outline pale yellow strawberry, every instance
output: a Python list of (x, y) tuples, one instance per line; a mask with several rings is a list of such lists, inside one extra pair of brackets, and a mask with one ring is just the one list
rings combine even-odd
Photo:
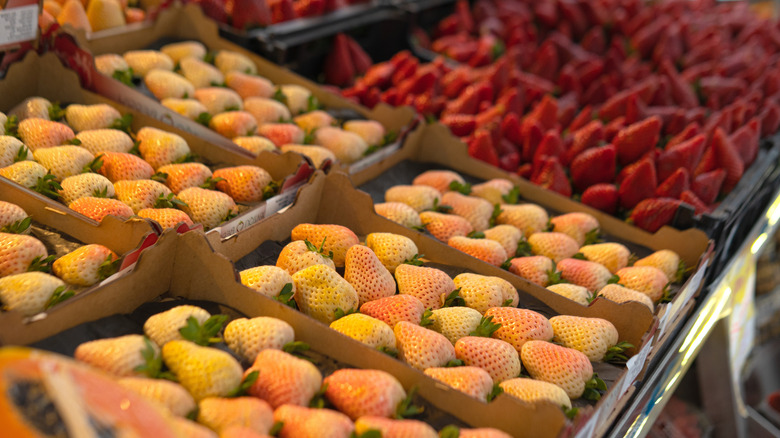
[(218, 86), (225, 82), (225, 77), (216, 67), (203, 61), (201, 57), (188, 56), (179, 60), (179, 64), (181, 73), (196, 89), (205, 87)]
[(207, 109), (208, 113), (213, 116), (226, 111), (239, 110), (243, 110), (243, 102), (241, 98), (237, 93), (230, 89), (221, 87), (206, 87), (195, 90), (193, 97), (203, 104)]
[(396, 291), (396, 283), (391, 273), (384, 267), (379, 259), (371, 249), (363, 245), (353, 245), (347, 251), (345, 262), (344, 278), (354, 287), (358, 295), (360, 307), (367, 302), (383, 298), (394, 295)]
[(82, 29), (88, 32), (92, 31), (84, 6), (80, 0), (67, 0), (63, 5), (61, 12), (57, 17), (57, 20), (60, 25), (69, 25), (76, 29)]
[(177, 377), (181, 385), (187, 389), (196, 401), (215, 396), (223, 397), (228, 395), (242, 382), (243, 370), (240, 364), (229, 353), (213, 348), (199, 346), (191, 342), (182, 340), (175, 340), (167, 343), (162, 347), (162, 356), (165, 363)]
[(178, 194), (178, 198), (186, 204), (182, 209), (194, 222), (202, 224), (207, 229), (214, 228), (224, 221), (228, 220), (238, 214), (238, 208), (231, 197), (223, 193), (211, 190), (204, 189), (197, 187), (192, 187), (184, 190)]
[(526, 370), (532, 378), (554, 384), (562, 388), (572, 400), (582, 396), (586, 388), (586, 383), (593, 378), (593, 367), (587, 356), (579, 351), (544, 341), (530, 340), (523, 345), (521, 358)]
[(517, 228), (511, 225), (497, 225), (484, 231), (485, 239), (496, 241), (502, 245), (508, 257), (512, 257), (516, 254), (519, 243), (523, 236), (521, 231)]
[(158, 403), (159, 405), (168, 409), (174, 416), (185, 417), (193, 412), (197, 407), (195, 402), (191, 395), (180, 385), (174, 382), (162, 379), (156, 379), (141, 377), (127, 377), (117, 380), (118, 384), (139, 394), (148, 400)]
[(336, 122), (336, 119), (326, 112), (321, 110), (316, 110), (294, 117), (293, 122), (306, 132), (312, 132), (320, 128), (333, 126)]
[(61, 145), (73, 139), (75, 135), (72, 129), (64, 124), (40, 118), (29, 118), (19, 122), (18, 133), (23, 143), (32, 151), (43, 148)]
[(665, 249), (657, 251), (650, 255), (636, 261), (633, 266), (641, 267), (642, 266), (650, 266), (662, 270), (670, 283), (681, 282), (684, 271), (684, 264), (681, 264), (681, 260), (678, 254), (670, 250)]
[(336, 127), (327, 126), (317, 129), (314, 133), (314, 143), (322, 146), (332, 151), (338, 160), (347, 164), (353, 163), (363, 157), (369, 145), (358, 135)]
[(389, 233), (371, 233), (366, 238), (366, 244), (377, 256), (382, 263), (391, 273), (395, 273), (397, 267), (408, 260), (412, 260), (415, 256), (419, 254), (417, 247), (412, 240), (405, 236)]
[(330, 328), (362, 343), (377, 349), (387, 349), (391, 350), (395, 349), (396, 341), (392, 328), (384, 322), (367, 315), (359, 313), (354, 313), (338, 319), (330, 324)]
[(455, 248), (485, 262), (496, 266), (500, 266), (509, 258), (501, 244), (495, 241), (485, 239), (471, 238), (463, 236), (454, 236), (447, 241), (448, 246)]
[[(359, 240), (353, 231), (346, 227), (340, 225), (328, 224), (319, 224), (304, 223), (296, 225), (291, 232), (291, 240), (307, 240), (318, 247), (322, 247), (324, 254), (332, 254), (333, 263), (338, 267), (344, 266), (348, 249), (354, 245), (358, 244)], [(383, 258), (377, 254), (381, 260)]]
[(130, 66), (121, 55), (115, 54), (104, 54), (95, 56), (94, 60), (98, 71), (104, 75), (111, 77), (113, 76), (115, 72), (124, 72), (129, 70)]
[[(79, 344), (74, 353), (74, 358), (118, 377), (138, 376), (143, 374), (135, 369), (145, 364), (145, 359), (141, 353), (149, 347), (142, 335), (132, 334), (119, 337), (99, 339)], [(151, 345), (153, 353), (158, 354), (159, 350), (156, 345)]]
[(329, 162), (333, 163), (337, 161), (336, 157), (333, 152), (324, 147), (312, 145), (307, 145), (287, 144), (280, 147), (281, 152), (293, 152), (298, 153), (310, 159), (315, 168), (322, 168), (325, 163)]
[(225, 74), (225, 82), (227, 86), (237, 92), (244, 100), (254, 97), (268, 98), (272, 96), (274, 92), (274, 86), (268, 79), (258, 76), (252, 75), (237, 71), (231, 71)]
[(173, 60), (167, 55), (161, 52), (153, 50), (132, 50), (124, 53), (123, 58), (132, 69), (135, 76), (144, 77), (153, 70), (162, 70), (172, 72), (175, 64)]
[(579, 246), (575, 240), (565, 234), (556, 232), (537, 232), (530, 236), (527, 241), (531, 248), (533, 254), (549, 257), (556, 263), (563, 259), (569, 258), (575, 255), (578, 251)]
[(618, 332), (614, 325), (605, 319), (580, 317), (569, 315), (560, 315), (550, 318), (554, 333), (553, 341), (565, 347), (574, 349), (583, 353), (593, 362), (603, 361), (609, 349), (618, 343)]
[(500, 383), (499, 385), (507, 395), (532, 403), (540, 401), (548, 401), (556, 405), (571, 409), (571, 400), (565, 391), (557, 385), (543, 381), (529, 378), (513, 378)]
[(0, 168), (6, 167), (11, 165), (18, 160), (22, 161), (27, 160), (33, 160), (33, 154), (21, 141), (14, 137), (3, 135), (5, 136), (0, 136)]
[(31, 316), (46, 310), (50, 304), (54, 303), (53, 299), (59, 296), (65, 297), (65, 283), (56, 277), (42, 272), (25, 272), (0, 278), (0, 299), (5, 310), (17, 312), (24, 316)]
[(614, 302), (621, 303), (631, 301), (635, 301), (647, 306), (652, 312), (654, 309), (653, 301), (644, 293), (616, 284), (609, 284), (598, 291), (597, 296), (602, 297)]
[(461, 193), (451, 191), (443, 194), (440, 204), (452, 207), (451, 213), (463, 217), (468, 220), (471, 224), (475, 231), (481, 232), (489, 228), (493, 225), (491, 220), (494, 214), (494, 206), (484, 199), (462, 195)]
[(344, 123), (343, 128), (346, 131), (354, 133), (361, 137), (368, 145), (380, 145), (383, 143), (386, 132), (382, 124), (373, 120), (351, 120)]
[(192, 120), (196, 120), (202, 114), (208, 112), (206, 107), (197, 100), (190, 98), (186, 99), (170, 97), (172, 98), (163, 98), (160, 103), (164, 106), (181, 115)]
[(172, 424), (179, 435), (183, 437), (194, 438), (220, 438), (217, 433), (206, 427), (186, 418), (180, 417), (172, 417)]
[(183, 338), (179, 330), (187, 325), (187, 320), (191, 317), (195, 318), (199, 324), (203, 324), (211, 315), (205, 310), (199, 307), (190, 305), (180, 305), (168, 310), (154, 315), (148, 318), (144, 324), (144, 334), (157, 345), (162, 346), (173, 340), (181, 340)]
[(42, 165), (59, 180), (81, 173), (95, 158), (88, 150), (78, 146), (56, 146), (54, 147), (39, 149), (34, 153), (35, 160)]
[(91, 286), (107, 278), (115, 273), (118, 267), (113, 262), (119, 258), (113, 251), (103, 245), (95, 244), (87, 244), (55, 260), (52, 266), (53, 273), (63, 280), (70, 284), (81, 286)]
[(634, 266), (620, 269), (615, 273), (620, 279), (619, 284), (634, 290), (644, 293), (654, 302), (659, 301), (667, 291), (669, 282), (664, 272), (657, 268), (650, 266)]
[(41, 241), (34, 237), (29, 235), (0, 232), (0, 277), (4, 277), (9, 275), (20, 274), (28, 271), (36, 261), (41, 261), (47, 258), (48, 253), (45, 246)]
[(253, 136), (257, 131), (257, 123), (253, 116), (249, 113), (244, 111), (226, 111), (212, 117), (209, 122), (209, 127), (224, 136), (231, 139), (243, 136)]
[(237, 145), (255, 155), (259, 155), (262, 151), (275, 151), (279, 149), (269, 140), (260, 136), (240, 136), (232, 138), (232, 141)]
[(580, 248), (579, 252), (583, 254), (587, 260), (601, 264), (614, 274), (619, 270), (627, 266), (629, 261), (630, 251), (622, 244), (611, 242), (597, 244), (587, 245)]
[(454, 183), (460, 186), (464, 186), (466, 183), (462, 176), (455, 172), (447, 170), (429, 170), (415, 177), (412, 183), (414, 185), (422, 185), (432, 187), (442, 193), (452, 190), (450, 186)]
[(291, 120), (292, 116), (288, 108), (283, 104), (273, 99), (262, 97), (249, 97), (244, 99), (244, 110), (250, 113), (256, 120), (259, 125), (270, 123), (277, 123), (281, 121), (287, 121)]
[(171, 71), (164, 69), (155, 68), (149, 71), (144, 77), (144, 83), (151, 93), (159, 100), (170, 98), (177, 98), (186, 99), (194, 96), (195, 90), (194, 86), (183, 77)]
[(324, 323), (328, 324), (337, 319), (337, 309), (346, 313), (358, 308), (358, 297), (355, 289), (334, 270), (324, 265), (314, 265), (299, 271), (292, 275), (296, 289), (295, 301), (302, 312)]
[(142, 218), (153, 220), (159, 224), (163, 230), (174, 227), (178, 224), (183, 223), (191, 227), (194, 225), (190, 217), (184, 212), (180, 210), (171, 208), (159, 208), (157, 209), (143, 209), (137, 212), (137, 215)]
[(322, 254), (319, 250), (319, 246), (299, 240), (288, 243), (281, 251), (276, 263), (276, 266), (285, 270), (291, 275), (305, 268), (316, 265), (324, 265), (335, 270), (335, 265), (332, 259)]
[(284, 269), (274, 266), (258, 266), (256, 267), (247, 269), (240, 272), (241, 283), (251, 288), (261, 294), (272, 298), (278, 297), (284, 287), (289, 283), (292, 288), (290, 292), (294, 295), (295, 289), (291, 275)]
[(172, 193), (168, 187), (156, 181), (150, 180), (121, 180), (114, 183), (114, 188), (117, 199), (125, 203), (133, 209), (133, 212), (137, 214), (141, 209), (154, 208), (161, 201), (164, 205), (168, 198)]
[(132, 139), (126, 132), (115, 129), (99, 129), (95, 130), (87, 130), (79, 132), (75, 137), (81, 141), (81, 146), (89, 151), (94, 155), (98, 155), (102, 152), (114, 152), (129, 153), (135, 145)]
[(589, 240), (593, 241), (598, 235), (599, 225), (598, 221), (592, 216), (586, 213), (574, 212), (550, 218), (550, 222), (554, 227), (554, 231), (563, 233), (568, 235), (576, 240), (580, 246), (594, 242), (586, 242)]
[(294, 330), (287, 322), (271, 317), (256, 317), (251, 319), (239, 318), (232, 321), (225, 327), (224, 335), (225, 341), (230, 349), (246, 361), (253, 362), (260, 352), (267, 349), (281, 350), (285, 345), (294, 341)]
[(310, 100), (312, 96), (311, 91), (299, 85), (283, 85), (278, 88), (285, 97), (287, 106), (292, 114), (295, 115), (300, 114), (307, 111), (309, 106)]
[(39, 118), (49, 120), (51, 119), (51, 111), (53, 107), (52, 103), (48, 99), (37, 96), (35, 97), (29, 97), (18, 104), (8, 112), (8, 116), (15, 116), (18, 122), (29, 118)]
[(137, 134), (137, 138), (139, 142), (138, 148), (142, 156), (155, 170), (162, 166), (176, 162), (184, 158), (190, 153), (190, 149), (186, 141), (178, 135), (155, 128), (149, 127), (144, 127), (139, 130)]
[(515, 186), (511, 181), (504, 179), (493, 179), (483, 183), (472, 185), (470, 195), (482, 198), (493, 204), (503, 204), (508, 203), (504, 197), (509, 195), (512, 190)]
[(586, 288), (575, 284), (565, 283), (561, 283), (559, 284), (551, 285), (547, 286), (547, 289), (557, 294), (565, 297), (580, 304), (587, 306), (593, 294)]
[(500, 206), (502, 210), (495, 221), (499, 224), (506, 224), (514, 226), (522, 231), (524, 236), (528, 238), (533, 234), (544, 230), (548, 221), (548, 216), (546, 211), (537, 205), (533, 204), (512, 205), (504, 204)]
[(392, 187), (385, 192), (385, 202), (399, 202), (408, 205), (417, 211), (418, 213), (423, 211), (432, 209), (436, 203), (440, 202), (442, 195), (438, 190), (428, 186), (400, 185)]
[(120, 113), (114, 108), (106, 104), (83, 105), (75, 104), (70, 104), (65, 110), (65, 116), (68, 124), (75, 132), (79, 132), (87, 130), (106, 129), (111, 127), (114, 122), (122, 117)]
[(232, 71), (237, 71), (242, 73), (255, 75), (257, 72), (257, 68), (250, 58), (238, 52), (225, 50), (221, 50), (216, 54), (214, 62), (216, 66), (222, 73), (226, 74)]
[(19, 206), (10, 202), (0, 201), (0, 232), (20, 234), (25, 234), (29, 233), (29, 228), (25, 229), (21, 228), (23, 222), (29, 215)]
[(115, 194), (113, 184), (105, 177), (101, 175), (93, 173), (87, 173), (83, 174), (79, 174), (68, 177), (62, 180), (61, 185), (62, 189), (59, 193), (63, 202), (68, 205), (81, 198), (88, 197), (97, 197), (112, 198)]
[(87, 15), (93, 32), (123, 26), (126, 24), (125, 17), (119, 0), (90, 0), (88, 4)]
[(516, 306), (519, 301), (519, 297), (516, 289), (507, 281), (498, 277), (487, 276), (471, 273), (461, 273), (453, 279), (456, 288), (461, 290), (459, 294), (467, 306), (474, 309), (484, 314), (489, 308), (507, 306)]
[(397, 202), (387, 202), (374, 204), (374, 209), (377, 214), (406, 227), (412, 228), (422, 226), (420, 215), (411, 207), (405, 204)]
[(207, 53), (206, 47), (201, 43), (197, 41), (184, 41), (180, 42), (167, 44), (161, 47), (160, 51), (170, 57), (174, 63), (178, 62), (183, 59), (189, 57), (193, 57), (199, 59), (203, 59)]
[(478, 328), (482, 319), (482, 314), (477, 310), (467, 307), (446, 307), (433, 310), (429, 318), (433, 323), (429, 328), (443, 335), (454, 345), (458, 339), (468, 336)]

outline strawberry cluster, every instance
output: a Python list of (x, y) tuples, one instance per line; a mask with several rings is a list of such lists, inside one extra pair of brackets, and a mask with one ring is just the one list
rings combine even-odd
[(436, 27), (430, 49), (443, 55), (430, 63), (421, 63), (408, 52), (401, 52), (388, 61), (377, 64), (342, 94), (370, 107), (382, 102), (392, 105), (410, 105), (426, 116), (437, 118), (468, 145), (471, 155), (566, 196), (577, 196), (584, 203), (611, 214), (625, 215), (634, 209), (635, 224), (652, 232), (671, 221), (680, 203), (691, 204), (699, 215), (717, 207), (719, 198), (731, 191), (758, 154), (759, 139), (775, 133), (780, 125), (780, 29), (772, 22), (755, 16), (744, 3), (670, 1), (647, 4), (634, 0), (526, 2), (479, 0), (470, 9), (464, 0)]

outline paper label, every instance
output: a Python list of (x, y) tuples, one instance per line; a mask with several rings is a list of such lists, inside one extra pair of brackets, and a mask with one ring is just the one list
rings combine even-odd
[(267, 203), (263, 203), (255, 207), (247, 212), (215, 229), (211, 232), (217, 231), (222, 239), (225, 239), (238, 233), (265, 218)]
[(27, 41), (35, 40), (37, 38), (38, 22), (38, 2), (22, 6), (15, 6), (11, 5), (9, 0), (5, 10), (0, 11), (0, 47), (16, 44)]
[(304, 185), (307, 181), (302, 181), (284, 192), (269, 199), (266, 204), (265, 218), (267, 218), (293, 203), (297, 194), (299, 188)]
[(706, 269), (699, 269), (689, 280), (685, 286), (667, 307), (663, 315), (659, 324), (659, 339), (671, 328), (674, 322), (698, 289), (704, 277)]
[(359, 172), (375, 164), (388, 157), (400, 149), (401, 142), (400, 140), (392, 144), (384, 147), (378, 151), (358, 161), (350, 166), (349, 173), (352, 174)]
[(626, 362), (627, 372), (618, 395), (623, 395), (634, 383), (644, 367), (647, 358), (653, 346), (652, 338), (650, 341), (646, 342), (645, 346), (635, 355)]
[(594, 436), (596, 427), (598, 420), (599, 415), (596, 413), (590, 418), (583, 428), (578, 431), (575, 436), (577, 438), (589, 438)]
[(594, 416), (597, 417), (597, 423), (600, 424), (607, 420), (622, 394), (621, 388), (622, 389), (624, 380), (619, 380), (602, 399), (598, 409)]

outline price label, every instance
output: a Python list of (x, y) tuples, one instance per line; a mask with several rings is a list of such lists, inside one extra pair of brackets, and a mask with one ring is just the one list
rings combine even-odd
[(705, 274), (705, 269), (701, 268), (691, 277), (685, 286), (668, 306), (659, 324), (659, 339), (670, 329), (686, 304), (690, 301), (702, 282)]
[(643, 368), (646, 360), (653, 346), (652, 338), (650, 341), (646, 342), (645, 346), (635, 355), (626, 362), (627, 371), (620, 390), (620, 395), (624, 394), (633, 384)]
[(15, 7), (11, 5), (9, 0), (9, 4), (5, 10), (0, 11), (0, 47), (16, 44), (27, 41), (35, 40), (37, 38), (38, 24), (38, 3)]
[(366, 157), (351, 165), (349, 169), (349, 173), (352, 174), (359, 172), (375, 164), (388, 157), (400, 149), (401, 141), (400, 141), (384, 147), (378, 151)]

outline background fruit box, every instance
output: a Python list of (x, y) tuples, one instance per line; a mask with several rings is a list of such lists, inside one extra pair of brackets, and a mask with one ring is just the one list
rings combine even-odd
[(549, 403), (529, 404), (502, 394), (489, 403), (480, 402), (458, 391), (441, 384), (418, 371), (376, 350), (327, 328), (318, 322), (241, 284), (230, 261), (213, 251), (202, 234), (193, 232), (178, 235), (171, 230), (161, 236), (157, 245), (143, 253), (134, 272), (90, 294), (72, 298), (79, 304), (54, 309), (43, 318), (25, 324), (13, 314), (0, 314), (0, 322), (6, 329), (0, 335), (2, 345), (26, 345), (71, 354), (79, 343), (98, 338), (121, 335), (140, 331), (138, 318), (149, 316), (150, 310), (159, 311), (177, 304), (191, 303), (211, 309), (217, 308), (233, 316), (269, 316), (284, 320), (292, 326), (297, 340), (311, 345), (316, 357), (323, 358), (329, 368), (348, 366), (383, 370), (395, 376), (407, 390), (416, 385), (419, 391), (415, 402), (422, 401), (429, 412), (422, 418), (438, 427), (451, 423), (496, 427), (518, 437), (557, 437), (565, 428), (571, 428), (559, 407)]
[[(321, 88), (316, 84), (268, 61), (250, 51), (219, 37), (216, 23), (206, 18), (197, 6), (191, 4), (184, 7), (175, 6), (161, 12), (156, 22), (143, 28), (103, 38), (87, 40), (83, 32), (74, 33), (78, 44), (92, 55), (112, 53), (122, 54), (130, 50), (146, 49), (177, 41), (192, 40), (201, 42), (211, 51), (226, 50), (238, 52), (250, 58), (257, 67), (258, 73), (275, 84), (296, 84), (308, 89), (326, 109), (336, 109), (354, 112), (362, 117), (380, 122), (388, 132), (399, 132), (399, 140), (375, 153), (353, 164), (365, 165), (374, 161), (386, 150), (395, 150), (399, 148), (403, 134), (415, 120), (413, 111), (407, 108), (398, 109), (383, 105), (369, 110)], [(156, 100), (118, 81), (98, 73), (90, 59), (84, 69), (69, 62), (70, 66), (77, 69), (88, 86), (100, 94), (160, 120), (165, 120), (182, 130), (189, 132), (217, 145), (234, 148), (232, 141), (203, 126), (164, 107)], [(70, 53), (62, 50), (60, 57), (73, 58)]]
[[(375, 203), (384, 202), (384, 193), (390, 187), (401, 184), (410, 184), (416, 176), (426, 170), (435, 169), (446, 169), (458, 172), (470, 182), (482, 181), (494, 178), (504, 178), (513, 182), (519, 189), (521, 200), (538, 204), (550, 212), (562, 213), (584, 212), (594, 216), (599, 222), (605, 241), (616, 241), (626, 245), (640, 258), (655, 250), (670, 249), (678, 253), (689, 267), (696, 267), (690, 274), (687, 282), (681, 286), (672, 302), (668, 305), (657, 306), (660, 320), (659, 332), (655, 342), (662, 340), (677, 327), (693, 305), (692, 299), (697, 296), (705, 282), (705, 277), (713, 271), (710, 265), (713, 256), (714, 244), (702, 231), (693, 229), (681, 231), (667, 226), (653, 234), (627, 224), (614, 217), (537, 186), (515, 175), (469, 157), (465, 145), (452, 135), (444, 125), (434, 124), (420, 127), (408, 136), (402, 152), (358, 173), (350, 176), (356, 187), (369, 193)], [(549, 292), (520, 278), (541, 296)]]
[[(520, 306), (537, 311), (549, 317), (558, 314), (566, 314), (607, 319), (616, 326), (621, 338), (641, 347), (628, 352), (634, 355), (625, 369), (605, 364), (595, 364), (594, 369), (607, 383), (610, 390), (599, 403), (594, 415), (605, 419), (626, 402), (634, 390), (633, 385), (644, 369), (649, 354), (653, 347), (652, 340), (657, 327), (657, 322), (647, 307), (634, 302), (619, 304), (599, 298), (587, 307), (530, 284), (506, 271), (482, 262), (418, 232), (413, 231), (375, 214), (369, 195), (353, 189), (346, 175), (334, 172), (326, 177), (318, 171), (311, 183), (300, 190), (294, 204), (283, 213), (267, 219), (226, 240), (220, 241), (207, 237), (215, 251), (231, 259), (238, 270), (265, 264), (273, 264), (282, 248), (289, 239), (291, 230), (300, 223), (336, 224), (348, 227), (360, 237), (372, 232), (388, 232), (403, 235), (413, 240), (419, 251), (429, 263), (453, 276), (465, 271), (504, 278), (520, 292)], [(586, 415), (578, 419), (578, 424), (587, 419)]]
[[(290, 153), (282, 154), (264, 152), (253, 159), (235, 145), (227, 147), (212, 144), (196, 136), (156, 120), (137, 111), (81, 88), (75, 74), (64, 67), (55, 55), (49, 54), (40, 57), (31, 52), (22, 62), (15, 64), (10, 68), (7, 76), (0, 84), (0, 109), (6, 112), (28, 97), (40, 96), (64, 105), (69, 103), (90, 104), (106, 103), (114, 107), (122, 114), (133, 114), (132, 128), (134, 132), (145, 126), (150, 126), (180, 135), (186, 140), (192, 152), (212, 166), (239, 165), (255, 165), (266, 169), (275, 181), (282, 181), (280, 194), (256, 205), (242, 205), (240, 215), (209, 232), (217, 235), (226, 236), (235, 233), (239, 229), (277, 211), (291, 202), (297, 187), (307, 180), (313, 170), (300, 155)], [(61, 210), (69, 210), (64, 205), (35, 196), (36, 202), (47, 202)], [(71, 211), (72, 214), (86, 223), (94, 224), (95, 222)], [(132, 237), (129, 228), (127, 232), (119, 233)], [(35, 193), (30, 190), (24, 189), (31, 196)]]

